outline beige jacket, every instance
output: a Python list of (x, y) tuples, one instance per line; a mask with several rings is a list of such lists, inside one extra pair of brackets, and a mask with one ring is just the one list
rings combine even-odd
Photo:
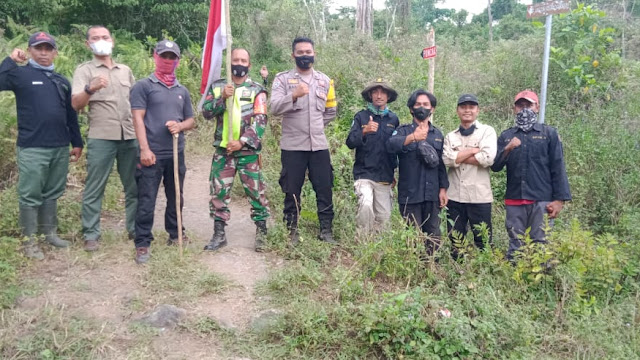
[[(493, 163), (497, 152), (497, 136), (495, 131), (492, 127), (475, 121), (476, 128), (472, 135), (462, 136), (458, 129), (447, 134), (444, 141), (443, 152), (443, 160), (448, 169), (448, 177), (450, 185), (447, 192), (449, 199), (462, 203), (491, 203), (493, 198), (490, 181), (490, 167)], [(480, 152), (474, 155), (480, 166), (462, 163), (457, 164), (456, 159), (460, 151), (471, 148), (479, 148)]]
[(84, 87), (90, 83), (93, 78), (99, 75), (104, 75), (109, 79), (108, 86), (98, 91), (90, 97), (88, 105), (89, 109), (88, 115), (89, 125), (88, 138), (108, 140), (125, 140), (136, 139), (132, 118), (129, 96), (131, 88), (136, 81), (129, 67), (114, 62), (114, 66), (110, 69), (98, 60), (94, 59), (78, 66), (74, 72), (72, 86), (72, 94), (84, 93)]

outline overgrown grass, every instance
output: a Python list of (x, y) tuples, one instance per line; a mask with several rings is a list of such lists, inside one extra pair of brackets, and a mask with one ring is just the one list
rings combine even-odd
[(167, 301), (181, 302), (196, 301), (198, 297), (220, 293), (230, 285), (221, 276), (206, 269), (204, 265), (197, 261), (194, 254), (189, 248), (185, 249), (182, 260), (176, 248), (172, 246), (156, 246), (153, 250), (152, 257), (153, 261), (149, 261), (146, 271), (142, 276), (142, 286), (148, 290), (151, 294), (159, 296)]
[[(263, 164), (274, 225), (270, 228), (269, 245), (273, 253), (286, 259), (285, 267), (274, 272), (256, 291), (269, 302), (261, 305), (279, 308), (282, 314), (272, 325), (257, 331), (229, 332), (207, 317), (192, 319), (181, 330), (203, 338), (214, 335), (226, 346), (226, 352), (264, 359), (326, 359), (383, 358), (442, 359), (585, 358), (634, 359), (640, 354), (640, 247), (637, 243), (640, 215), (639, 125), (640, 65), (634, 60), (623, 61), (617, 69), (599, 73), (606, 90), (596, 95), (576, 93), (576, 86), (553, 63), (546, 122), (560, 130), (574, 200), (565, 207), (546, 248), (526, 245), (523, 258), (514, 268), (503, 259), (508, 239), (504, 227), (505, 172), (491, 175), (494, 195), (494, 249), (483, 251), (469, 249), (460, 263), (450, 257), (452, 242), (447, 240), (434, 258), (424, 258), (422, 235), (404, 225), (395, 208), (391, 228), (377, 236), (359, 237), (354, 229), (356, 206), (352, 185), (352, 152), (343, 145), (354, 114), (363, 106), (359, 93), (366, 82), (381, 76), (390, 81), (401, 96), (391, 107), (405, 124), (411, 121), (404, 101), (414, 89), (427, 86), (426, 64), (419, 57), (423, 35), (405, 35), (388, 44), (353, 35), (349, 29), (340, 29), (326, 44), (318, 44), (317, 68), (335, 79), (339, 106), (338, 118), (326, 129), (334, 171), (334, 232), (342, 245), (333, 248), (316, 240), (318, 227), (314, 192), (308, 182), (302, 189), (301, 244), (293, 250), (287, 246), (287, 232), (281, 218), (283, 195), (277, 184), (280, 171), (279, 147), (280, 119), (271, 116), (264, 141)], [(539, 29), (517, 41), (497, 41), (485, 49), (485, 42), (469, 37), (439, 38), (435, 85), (438, 102), (434, 123), (446, 133), (458, 127), (454, 103), (460, 93), (473, 92), (480, 96), (481, 121), (495, 127), (498, 132), (512, 126), (512, 96), (524, 88), (538, 89), (543, 35)], [(41, 322), (35, 323), (18, 311), (5, 310), (3, 327), (17, 332), (3, 339), (0, 354), (10, 358), (78, 358), (101, 357), (110, 337), (89, 338), (98, 331), (95, 323), (46, 308)], [(153, 249), (153, 260), (139, 275), (147, 296), (187, 303), (199, 297), (224, 291), (229, 285), (214, 274), (206, 272), (189, 250), (181, 262), (173, 248), (158, 246)], [(29, 276), (18, 253), (17, 200), (13, 177), (0, 194), (0, 254), (2, 307), (12, 307), (21, 290), (20, 276)], [(68, 238), (78, 237), (83, 160), (71, 168), (71, 190), (62, 200), (61, 232)], [(148, 44), (135, 41), (130, 35), (118, 32), (117, 59), (131, 66), (138, 79), (152, 71)], [(1, 173), (14, 169), (12, 143), (16, 124), (12, 95), (0, 94)], [(55, 65), (67, 76), (88, 54), (79, 35), (60, 36), (61, 56)], [(198, 119), (197, 130), (188, 134), (187, 149), (188, 154), (210, 155), (214, 124)], [(187, 50), (178, 70), (178, 79), (196, 95), (199, 82), (198, 51)], [(106, 192), (105, 210), (122, 213), (120, 186), (113, 175)], [(283, 52), (275, 53), (269, 62), (272, 75), (293, 66)], [(151, 358), (154, 351), (143, 341), (132, 345), (129, 358)], [(26, 38), (0, 40), (0, 50), (25, 43)], [(274, 32), (274, 43), (287, 47), (289, 32)], [(156, 335), (141, 327), (129, 330), (146, 341)], [(135, 311), (144, 308), (141, 298), (131, 304)], [(26, 342), (14, 341), (14, 336), (23, 336)]]

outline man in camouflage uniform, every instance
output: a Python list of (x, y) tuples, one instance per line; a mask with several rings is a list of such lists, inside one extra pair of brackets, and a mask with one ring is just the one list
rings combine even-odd
[[(213, 156), (210, 178), (210, 213), (214, 220), (214, 235), (204, 249), (214, 251), (227, 245), (224, 226), (230, 217), (229, 205), (234, 176), (239, 172), (241, 182), (252, 208), (251, 218), (256, 224), (255, 250), (259, 252), (263, 250), (267, 232), (266, 220), (269, 216), (268, 202), (265, 195), (265, 185), (260, 162), (261, 139), (264, 133), (267, 120), (267, 98), (266, 89), (249, 79), (248, 73), (251, 66), (249, 53), (246, 49), (233, 49), (231, 57), (232, 83), (227, 85), (224, 79), (214, 81), (203, 105), (203, 116), (208, 119), (215, 118), (216, 126), (214, 141), (215, 152)], [(230, 96), (234, 105), (232, 112), (232, 124), (233, 140), (229, 140), (229, 112), (226, 107), (226, 101)], [(260, 74), (266, 78), (267, 69), (263, 67)]]

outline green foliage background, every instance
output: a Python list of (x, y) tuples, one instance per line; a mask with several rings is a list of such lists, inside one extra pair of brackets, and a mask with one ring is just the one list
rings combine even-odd
[[(395, 210), (392, 229), (373, 238), (357, 237), (353, 228), (356, 203), (352, 188), (352, 153), (343, 145), (354, 114), (364, 106), (359, 91), (372, 79), (384, 76), (401, 95), (391, 107), (405, 124), (411, 120), (404, 102), (413, 90), (427, 86), (427, 64), (419, 56), (425, 41), (424, 23), (431, 23), (436, 29), (438, 49), (434, 90), (439, 104), (434, 116), (436, 125), (446, 132), (456, 129), (455, 101), (460, 93), (475, 92), (481, 101), (480, 120), (501, 131), (511, 126), (513, 95), (526, 87), (539, 91), (544, 30), (540, 22), (524, 20), (524, 6), (509, 0), (494, 1), (494, 41), (489, 43), (486, 11), (467, 22), (465, 13), (435, 8), (436, 0), (388, 1), (388, 9), (374, 12), (374, 39), (355, 34), (353, 8), (329, 13), (320, 1), (297, 1), (235, 0), (232, 9), (234, 45), (247, 47), (253, 56), (252, 75), (257, 78), (259, 65), (266, 64), (272, 74), (291, 68), (290, 41), (297, 35), (316, 37), (308, 15), (318, 10), (326, 16), (327, 42), (317, 41), (317, 68), (335, 80), (339, 105), (338, 118), (326, 129), (334, 170), (335, 232), (344, 245), (334, 250), (312, 241), (317, 227), (314, 193), (308, 184), (303, 188), (302, 245), (294, 250), (287, 249), (285, 231), (279, 220), (283, 197), (277, 185), (279, 170), (279, 119), (272, 116), (265, 140), (264, 163), (275, 225), (270, 232), (270, 249), (290, 260), (284, 269), (276, 272), (261, 288), (284, 313), (271, 328), (244, 336), (228, 336), (203, 320), (197, 328), (220, 335), (228, 349), (258, 358), (593, 358), (637, 358), (640, 351), (640, 277), (640, 170), (637, 165), (640, 154), (640, 78), (640, 23), (636, 8), (626, 1), (628, 19), (621, 20), (622, 8), (607, 1), (574, 4), (572, 13), (555, 17), (546, 122), (560, 130), (574, 200), (565, 207), (548, 247), (541, 249), (529, 243), (518, 266), (512, 267), (502, 260), (507, 241), (502, 203), (506, 181), (504, 173), (493, 174), (495, 248), (481, 253), (468, 247), (468, 238), (457, 243), (467, 254), (463, 263), (455, 262), (447, 255), (453, 243), (447, 240), (436, 262), (422, 257), (424, 237), (411, 229), (406, 229)], [(0, 4), (0, 53), (7, 54), (16, 46), (25, 47), (29, 33), (43, 28), (57, 36), (61, 48), (55, 68), (70, 78), (76, 65), (91, 58), (83, 42), (85, 29), (96, 22), (109, 26), (116, 40), (115, 58), (131, 67), (137, 79), (152, 72), (151, 48), (159, 37), (174, 37), (184, 50), (177, 77), (196, 95), (200, 84), (200, 55), (208, 8), (206, 1), (104, 0), (8, 0)], [(17, 252), (18, 242), (14, 147), (16, 120), (13, 94), (0, 92), (0, 196), (2, 306), (11, 308), (20, 288), (19, 274), (28, 270)], [(188, 151), (208, 153), (212, 133), (211, 124), (198, 117), (197, 130), (189, 134)], [(79, 206), (69, 197), (62, 225), (63, 233), (73, 236), (78, 233)], [(412, 7), (409, 16), (390, 27), (393, 5)], [(111, 188), (107, 211), (117, 210), (118, 188)], [(71, 173), (81, 184), (85, 173), (81, 163)], [(0, 347), (0, 354), (13, 356), (12, 347)], [(439, 314), (444, 307), (452, 312), (450, 319)], [(86, 119), (81, 115), (82, 127), (86, 132)]]

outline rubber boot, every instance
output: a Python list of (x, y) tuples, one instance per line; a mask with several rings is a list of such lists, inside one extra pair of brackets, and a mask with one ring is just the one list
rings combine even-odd
[(219, 220), (214, 221), (214, 233), (210, 241), (204, 248), (204, 250), (213, 251), (217, 250), (227, 245), (225, 230), (226, 222)]
[(267, 239), (267, 229), (266, 222), (265, 220), (255, 221), (256, 226), (255, 249), (256, 252), (263, 252), (265, 248), (265, 243)]
[(58, 223), (57, 214), (57, 200), (44, 200), (38, 211), (38, 221), (39, 233), (44, 234), (47, 242), (52, 245), (59, 248), (64, 248), (70, 245), (68, 241), (60, 239), (57, 234), (57, 227)]
[(337, 241), (334, 240), (332, 232), (332, 221), (330, 220), (321, 220), (320, 223), (320, 233), (318, 236), (319, 240), (332, 244), (337, 244)]
[(22, 242), (22, 250), (25, 257), (41, 260), (44, 259), (44, 255), (39, 247), (38, 248), (36, 235), (38, 219), (38, 208), (24, 205), (19, 205), (19, 221), (22, 233), (27, 239)]

